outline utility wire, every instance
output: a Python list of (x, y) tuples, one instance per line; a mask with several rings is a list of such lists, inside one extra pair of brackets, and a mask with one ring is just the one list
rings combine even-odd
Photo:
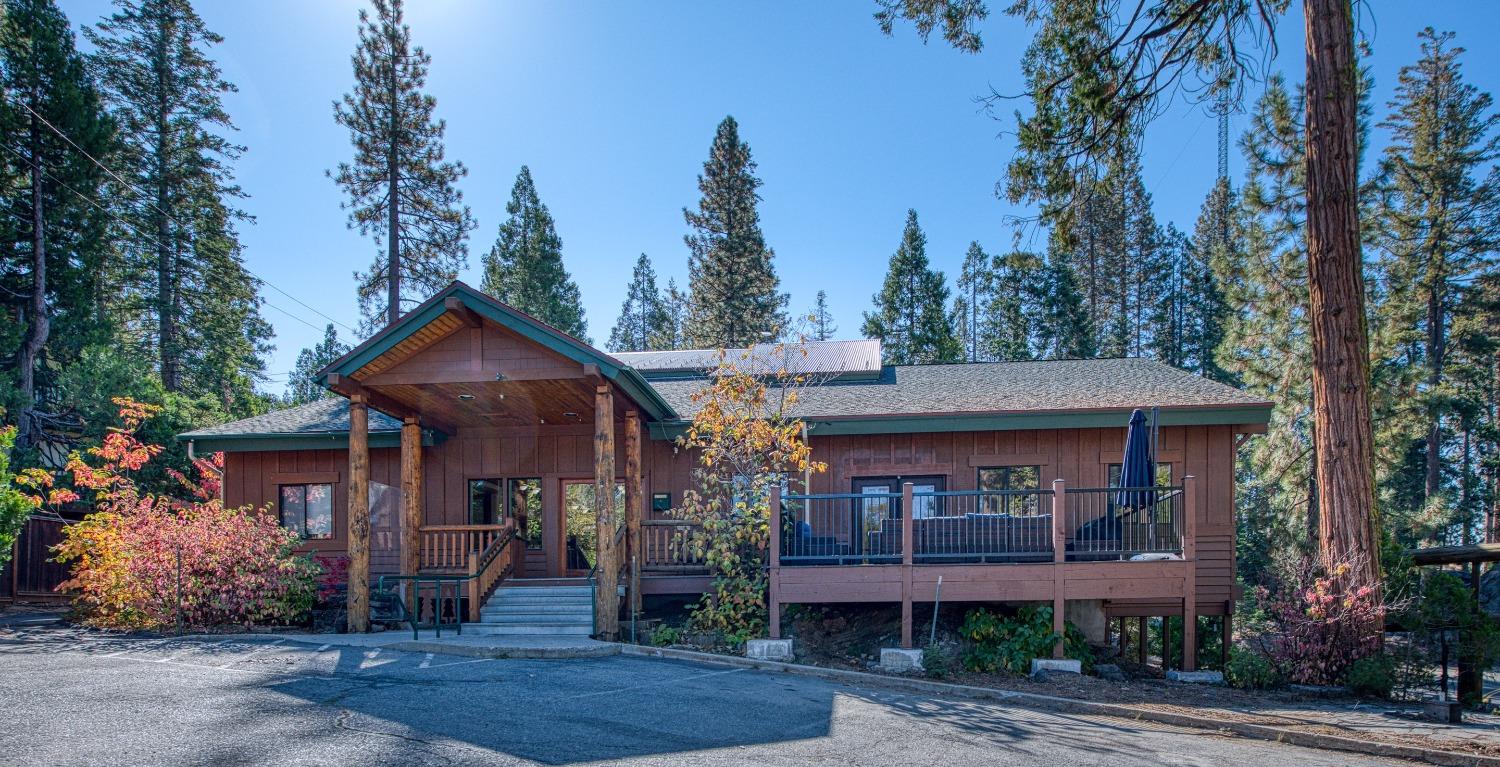
[[(84, 149), (29, 105), (23, 102), (12, 100), (15, 104), (23, 108), (80, 154), (121, 184), (141, 194), (147, 205), (180, 227), (187, 228), (173, 216), (150, 200), (150, 191), (126, 179)], [(240, 267), (255, 280), (281, 293), (298, 304), (357, 335), (357, 331), (352, 327), (328, 315), (309, 305), (255, 273), (241, 262)]]

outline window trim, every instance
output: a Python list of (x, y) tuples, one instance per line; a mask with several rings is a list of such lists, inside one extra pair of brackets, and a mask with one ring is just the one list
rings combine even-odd
[[(981, 492), (994, 491), (983, 487), (983, 474), (987, 471), (1003, 471), (1005, 479), (1004, 486), (1000, 491), (1021, 490), (1042, 490), (1045, 464), (1004, 463), (999, 465), (975, 466), (975, 490)], [(985, 501), (999, 501), (1000, 508), (996, 510), (985, 510), (984, 513), (1011, 516), (1035, 516), (1050, 512), (1050, 508), (1045, 513), (1039, 500), (1036, 508), (1023, 515), (1013, 513), (1009, 508), (1011, 498), (1004, 496), (981, 497), (981, 505), (987, 505)], [(1010, 481), (1012, 469), (1035, 469), (1037, 487), (1033, 488), (1011, 488)]]
[[(282, 528), (296, 533), (300, 541), (321, 541), (334, 540), (337, 536), (337, 509), (336, 496), (337, 486), (335, 482), (325, 481), (307, 481), (277, 481), (275, 485), (276, 489), (278, 523)], [(324, 535), (309, 535), (307, 520), (307, 501), (308, 489), (316, 486), (324, 486), (328, 488), (329, 508), (329, 522), (328, 533)], [(301, 527), (293, 527), (287, 524), (285, 514), (283, 488), (300, 487), (303, 493)], [(287, 477), (295, 479), (307, 477), (321, 477), (326, 475), (308, 475), (282, 475), (278, 480)]]

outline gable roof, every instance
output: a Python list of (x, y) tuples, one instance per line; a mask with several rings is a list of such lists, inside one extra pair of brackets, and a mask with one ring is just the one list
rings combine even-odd
[[(317, 401), (232, 422), (197, 429), (178, 435), (178, 441), (191, 441), (204, 451), (259, 449), (341, 449), (347, 447), (349, 426), (349, 401), (341, 397), (327, 397)], [(371, 408), (368, 417), (369, 439), (371, 447), (398, 446), (401, 422)], [(424, 444), (432, 444), (432, 433), (424, 433)]]
[(454, 281), (405, 315), (318, 372), (316, 378), (326, 384), (329, 375), (350, 376), (447, 312), (447, 300), (454, 299), (477, 314), (579, 364), (596, 366), (603, 377), (611, 381), (629, 398), (640, 405), (648, 419), (656, 421), (675, 420), (678, 416), (637, 371), (611, 356), (570, 335), (510, 306), (506, 305), (460, 281)]
[[(792, 372), (819, 376), (826, 375), (841, 379), (877, 378), (882, 370), (880, 341), (872, 339), (833, 341), (809, 341), (802, 344), (781, 346), (780, 355), (776, 344), (759, 344), (749, 348), (724, 349), (723, 359), (733, 364), (748, 360), (751, 365), (761, 367), (774, 360)], [(704, 374), (717, 368), (721, 359), (719, 349), (629, 352), (615, 353), (617, 359), (641, 372), (648, 380)]]

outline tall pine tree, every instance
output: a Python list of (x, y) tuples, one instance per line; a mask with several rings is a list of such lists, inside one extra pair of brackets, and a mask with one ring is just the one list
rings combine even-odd
[(434, 118), (436, 99), (423, 92), (431, 59), (420, 46), (412, 46), (410, 29), (403, 21), (402, 0), (372, 0), (374, 15), (360, 9), (359, 43), (352, 58), (355, 87), (334, 105), (335, 122), (349, 130), (355, 157), (329, 174), (348, 196), (349, 226), (381, 241), (381, 251), (368, 271), (355, 274), (366, 334), (395, 322), (402, 312), (444, 287), (467, 265), (466, 240), (475, 223), (455, 183), (467, 173), (462, 163), (444, 160), (445, 122)]
[(0, 331), (5, 350), (14, 350), (15, 380), (0, 384), (0, 407), (7, 407), (19, 427), (17, 444), (24, 449), (36, 441), (47, 406), (50, 374), (77, 358), (85, 344), (106, 342), (111, 330), (105, 313), (98, 311), (111, 252), (108, 215), (87, 202), (102, 197), (106, 175), (62, 137), (66, 136), (95, 157), (109, 157), (114, 148), (113, 128), (81, 55), (76, 52), (68, 21), (51, 0), (7, 0), (0, 7), (0, 136), (0, 203), (10, 215), (0, 216), (0, 237), (7, 265), (0, 269), (0, 305), (6, 305), (5, 314), (19, 320)]
[(1033, 359), (1041, 325), (1044, 319), (1045, 296), (1043, 292), (1044, 262), (1035, 254), (1019, 250), (993, 257), (992, 267), (994, 286), (985, 315), (988, 325), (985, 335), (989, 345), (986, 354), (987, 358), (1003, 361), (1016, 361)]
[(946, 309), (949, 292), (942, 273), (931, 269), (926, 253), (926, 238), (919, 225), (916, 210), (908, 210), (900, 246), (892, 256), (881, 291), (874, 296), (874, 310), (865, 313), (862, 332), (868, 337), (881, 339), (885, 364), (908, 365), (962, 360), (963, 350), (951, 324)]
[(701, 348), (748, 346), (765, 341), (786, 327), (787, 295), (780, 292), (771, 249), (765, 244), (757, 209), (761, 180), (755, 175), (756, 167), (748, 144), (741, 140), (734, 117), (726, 117), (719, 125), (698, 183), (701, 196), (696, 212), (684, 208), (684, 218), (693, 231), (684, 237), (690, 251), (689, 265), (691, 305), (686, 334), (690, 345)]
[(987, 313), (992, 302), (995, 278), (990, 259), (977, 241), (972, 241), (966, 253), (957, 282), (952, 312), (954, 325), (966, 361), (975, 362), (987, 359), (993, 344), (989, 336), (991, 326)]
[(811, 340), (822, 341), (832, 340), (837, 331), (837, 326), (834, 322), (828, 304), (826, 290), (819, 290), (816, 296), (813, 308), (809, 315), (811, 326)]
[(500, 226), (495, 244), (484, 259), (482, 290), (495, 298), (578, 338), (587, 340), (587, 325), (581, 304), (580, 290), (562, 263), (562, 244), (549, 210), (540, 200), (528, 167), (523, 165), (519, 172), (506, 207), (508, 218)]
[(671, 342), (664, 348), (673, 349), (684, 349), (689, 347), (687, 333), (690, 311), (690, 298), (685, 291), (680, 290), (674, 278), (669, 278), (666, 289), (663, 294), (663, 306), (667, 319), (667, 327), (670, 331)]
[[(95, 48), (92, 63), (119, 127), (130, 190), (123, 190), (122, 218), (130, 224), (120, 235), (120, 245), (133, 269), (113, 308), (126, 317), (139, 341), (156, 359), (161, 383), (168, 392), (213, 393), (233, 413), (246, 413), (256, 400), (248, 384), (262, 375), (269, 326), (260, 318), (257, 282), (243, 267), (234, 223), (245, 216), (233, 205), (243, 194), (233, 180), (230, 166), (244, 150), (226, 136), (235, 129), (221, 102), (224, 94), (235, 91), (207, 52), (223, 39), (207, 28), (187, 0), (117, 0), (115, 13), (84, 32)], [(221, 322), (225, 315), (237, 315), (239, 322)], [(218, 357), (211, 365), (199, 364), (209, 356)]]
[(1066, 256), (1053, 252), (1048, 257), (1039, 277), (1034, 323), (1037, 337), (1037, 356), (1048, 359), (1092, 359), (1098, 354), (1093, 323), (1075, 272)]
[(611, 351), (642, 351), (672, 349), (675, 342), (675, 333), (665, 304), (656, 282), (656, 274), (647, 255), (642, 253), (636, 262), (620, 315), (612, 329), (608, 345)]
[(331, 323), (326, 326), (322, 341), (309, 348), (303, 348), (298, 355), (294, 368), (289, 374), (285, 397), (288, 404), (297, 405), (308, 403), (334, 394), (320, 384), (316, 376), (317, 372), (349, 351), (350, 347), (339, 340), (335, 326)]

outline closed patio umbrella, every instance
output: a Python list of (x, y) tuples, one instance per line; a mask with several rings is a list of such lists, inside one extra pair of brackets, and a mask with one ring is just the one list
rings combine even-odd
[[(1127, 432), (1118, 488), (1147, 488), (1154, 485), (1155, 471), (1150, 432), (1144, 412), (1136, 408), (1132, 413)], [(1123, 510), (1144, 508), (1155, 504), (1154, 492), (1142, 490), (1122, 490), (1116, 496), (1116, 505)]]

